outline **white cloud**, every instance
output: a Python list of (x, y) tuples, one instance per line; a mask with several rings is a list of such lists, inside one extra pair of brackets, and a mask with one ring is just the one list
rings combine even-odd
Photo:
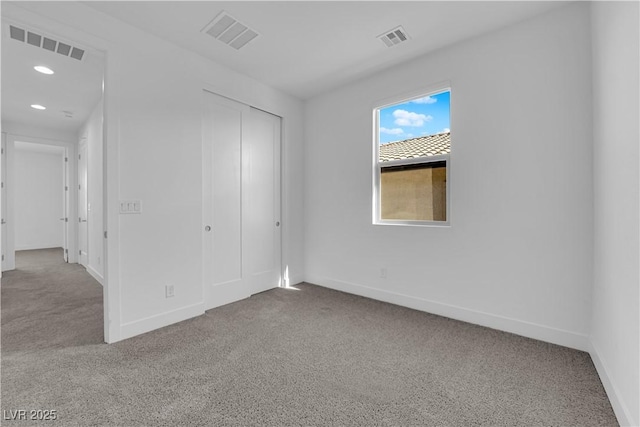
[(450, 128), (445, 128), (441, 131), (445, 133), (450, 132)]
[(433, 117), (429, 115), (422, 114), (411, 112), (404, 110), (395, 110), (392, 114), (395, 119), (394, 123), (399, 126), (407, 126), (418, 127), (423, 126), (425, 122), (432, 121)]
[(383, 127), (380, 127), (380, 133), (388, 134), (392, 135), (396, 135), (401, 134), (404, 132), (403, 129), (399, 128), (388, 129)]
[(424, 96), (426, 97), (419, 98), (411, 101), (412, 103), (421, 104), (432, 104), (437, 102), (437, 98), (433, 98), (430, 96)]

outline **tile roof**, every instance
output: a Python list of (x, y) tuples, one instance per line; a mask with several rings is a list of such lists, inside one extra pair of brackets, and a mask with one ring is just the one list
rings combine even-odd
[(406, 159), (421, 157), (426, 157), (450, 153), (450, 132), (432, 135), (392, 142), (380, 145), (379, 156), (382, 162), (386, 161)]

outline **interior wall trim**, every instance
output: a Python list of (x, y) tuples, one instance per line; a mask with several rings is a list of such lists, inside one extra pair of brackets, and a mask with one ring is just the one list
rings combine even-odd
[(148, 332), (204, 314), (204, 302), (195, 304), (152, 316), (138, 320), (122, 324), (118, 341), (130, 338)]
[(320, 277), (307, 277), (307, 282), (332, 289), (370, 298), (438, 315), (527, 337), (587, 352), (589, 348), (587, 335), (516, 319), (425, 299), (374, 288), (358, 284)]
[(621, 397), (622, 396), (615, 384), (612, 380), (605, 362), (600, 356), (598, 348), (593, 341), (589, 338), (589, 352), (598, 374), (600, 378), (618, 421), (621, 426), (636, 426), (640, 425), (640, 420), (632, 420), (632, 416), (631, 413)]

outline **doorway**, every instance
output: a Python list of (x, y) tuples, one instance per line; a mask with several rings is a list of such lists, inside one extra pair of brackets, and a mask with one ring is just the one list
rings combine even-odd
[[(65, 197), (60, 204), (65, 211), (57, 214), (55, 220), (62, 229), (62, 242), (55, 245), (63, 248), (62, 254), (69, 263), (81, 263), (88, 273), (104, 286), (104, 337), (108, 340), (106, 268), (104, 199), (104, 127), (103, 112), (106, 60), (106, 49), (101, 40), (89, 37), (77, 38), (101, 46), (99, 50), (65, 37), (65, 33), (74, 38), (79, 34), (60, 25), (55, 34), (45, 28), (51, 28), (45, 21), (44, 28), (36, 28), (37, 17), (30, 23), (15, 21), (2, 16), (2, 37), (2, 120), (5, 144), (2, 161), (3, 188), (2, 197), (2, 216), (4, 221), (1, 236), (4, 258), (2, 270), (15, 270), (15, 251), (29, 248), (20, 246), (15, 233), (18, 222), (24, 216), (17, 211), (15, 188), (17, 169), (15, 156), (16, 145), (23, 142), (62, 147), (65, 151), (59, 156), (65, 159), (66, 172), (63, 183)], [(87, 162), (82, 185), (83, 195), (78, 189), (78, 159), (79, 140), (83, 136), (85, 141), (83, 148)], [(31, 222), (26, 231), (36, 234), (41, 222)], [(50, 49), (52, 43), (65, 49)], [(40, 248), (52, 245), (39, 243)], [(39, 43), (33, 42), (35, 35)]]
[(88, 253), (89, 249), (88, 234), (88, 186), (87, 143), (86, 138), (81, 138), (78, 148), (78, 255), (79, 253), (78, 263), (87, 268), (88, 266)]
[(14, 178), (15, 251), (42, 249), (62, 248), (61, 255), (66, 262), (65, 253), (68, 253), (66, 232), (67, 232), (68, 217), (65, 191), (67, 181), (66, 150), (64, 146), (40, 144), (29, 142), (17, 141), (13, 144), (15, 148), (14, 161)]
[(0, 242), (1, 253), (0, 276), (1, 278), (1, 272), (9, 269), (8, 250), (7, 237), (8, 239), (8, 227), (6, 227), (7, 221), (7, 191), (5, 187), (7, 172), (7, 152), (6, 135), (3, 131), (1, 135), (0, 164)]
[(75, 169), (67, 161), (76, 151), (74, 143), (10, 134), (4, 136), (2, 154), (2, 271), (14, 270), (16, 266), (15, 255), (16, 251), (52, 248), (61, 248), (64, 262), (77, 262), (73, 254), (76, 243), (76, 229), (70, 220), (71, 216), (75, 214), (75, 197), (69, 190), (74, 180)]
[(203, 141), (203, 269), (205, 309), (209, 309), (239, 300), (280, 285), (282, 278), (281, 253), (281, 118), (272, 114), (204, 90)]

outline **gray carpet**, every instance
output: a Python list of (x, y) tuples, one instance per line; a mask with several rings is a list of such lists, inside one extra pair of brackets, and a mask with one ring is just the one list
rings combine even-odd
[(379, 426), (616, 426), (616, 420), (591, 360), (586, 353), (307, 284), (300, 285), (297, 290), (275, 289), (211, 311), (203, 316), (112, 345), (102, 344), (101, 288), (79, 266), (39, 263), (4, 275), (2, 289), (2, 409), (56, 409), (58, 422), (3, 421), (3, 425), (122, 426), (312, 425)]

